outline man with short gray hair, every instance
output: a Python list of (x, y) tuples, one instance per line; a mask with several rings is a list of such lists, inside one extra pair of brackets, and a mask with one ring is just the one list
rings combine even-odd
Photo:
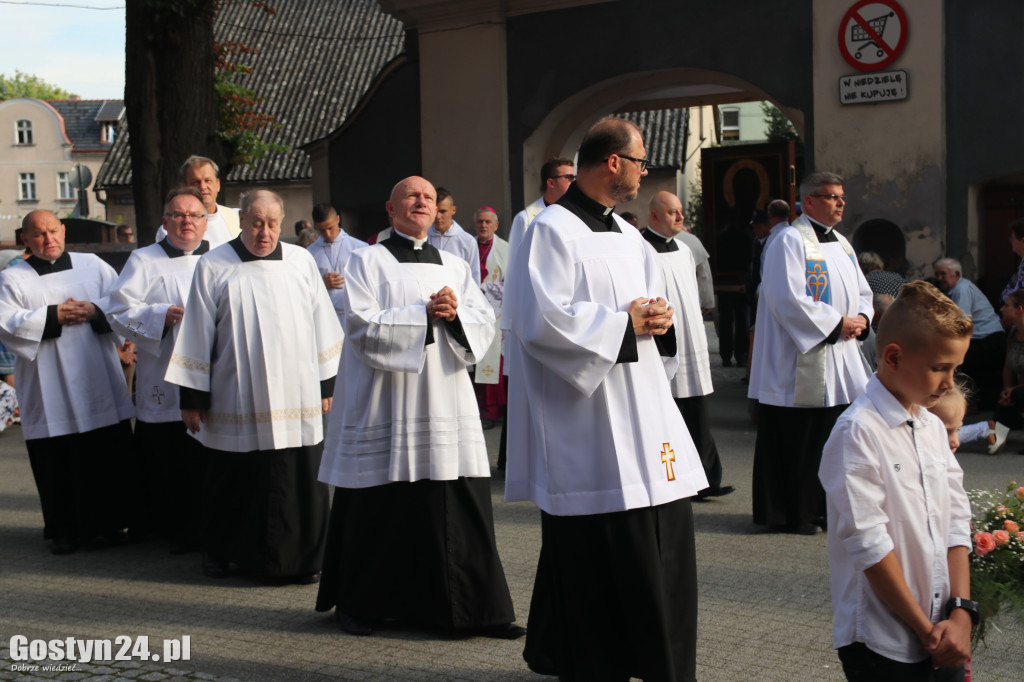
[[(238, 210), (219, 205), (216, 200), (221, 189), (218, 166), (211, 158), (191, 154), (184, 162), (180, 168), (182, 184), (195, 188), (200, 191), (207, 214), (207, 230), (205, 239), (209, 242), (211, 249), (239, 235), (240, 229)], [(161, 225), (156, 234), (155, 241), (159, 242), (167, 236), (167, 230)]]
[(834, 173), (814, 173), (803, 180), (800, 187), (804, 213), (789, 226), (781, 230), (766, 250), (759, 300), (748, 396), (760, 402), (753, 477), (753, 522), (777, 531), (805, 534), (820, 533), (824, 525), (825, 497), (817, 474), (823, 446), (838, 415), (864, 391), (870, 374), (856, 342), (866, 335), (872, 315), (871, 292), (860, 270), (852, 246), (834, 228), (841, 221), (846, 203), (842, 178)]
[(944, 258), (937, 261), (933, 267), (939, 288), (951, 299), (972, 319), (974, 329), (966, 356), (960, 370), (972, 380), (976, 389), (971, 401), (972, 405), (982, 409), (994, 407), (1002, 388), (1002, 369), (1006, 348), (1006, 336), (998, 315), (982, 291), (971, 281), (963, 277), (961, 264), (955, 258)]
[(319, 579), (326, 533), (328, 502), (327, 489), (316, 480), (323, 442), (322, 415), (330, 411), (342, 340), (341, 327), (313, 257), (305, 249), (278, 241), (284, 216), (281, 198), (269, 190), (253, 190), (242, 199), (240, 236), (202, 256), (197, 265), (165, 380), (179, 386), (182, 418), (189, 431), (207, 450), (209, 467), (206, 486), (203, 572), (210, 577), (226, 577), (234, 564), (255, 577), (276, 582), (311, 583)]

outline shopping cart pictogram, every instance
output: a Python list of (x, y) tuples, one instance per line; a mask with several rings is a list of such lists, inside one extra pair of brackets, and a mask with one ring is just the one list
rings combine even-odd
[[(869, 33), (856, 21), (850, 26), (850, 34), (851, 42), (857, 42), (866, 41), (858, 47), (854, 57), (859, 60), (862, 55), (862, 51), (869, 46), (873, 45), (876, 49), (876, 56), (880, 58), (885, 55), (885, 51), (877, 44)], [(866, 22), (880, 39), (884, 34), (888, 18), (893, 17), (896, 12), (891, 12)]]

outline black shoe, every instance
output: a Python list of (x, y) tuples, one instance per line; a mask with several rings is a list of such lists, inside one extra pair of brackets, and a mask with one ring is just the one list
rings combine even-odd
[(52, 553), (55, 555), (65, 555), (73, 553), (77, 550), (77, 546), (70, 538), (64, 537), (59, 537), (54, 539), (52, 549)]
[(704, 497), (720, 497), (728, 495), (734, 492), (735, 488), (732, 486), (721, 486), (715, 489), (709, 489), (700, 493)]
[(731, 359), (723, 358), (722, 362), (722, 366), (725, 367), (732, 367), (732, 361)]
[(319, 571), (314, 573), (300, 574), (288, 577), (285, 579), (288, 584), (301, 585), (310, 585), (319, 583), (320, 579), (320, 575)]
[(789, 530), (790, 533), (802, 535), (814, 535), (822, 532), (822, 529), (817, 525), (813, 523), (803, 523)]
[(229, 564), (216, 558), (209, 554), (204, 552), (202, 559), (202, 571), (204, 575), (211, 578), (220, 579), (230, 576), (231, 572)]
[(478, 631), (480, 635), (491, 638), (511, 640), (519, 639), (527, 634), (527, 628), (511, 623), (480, 628)]
[(342, 630), (351, 635), (356, 636), (367, 636), (373, 634), (373, 629), (366, 623), (347, 614), (342, 613), (336, 609), (336, 618)]

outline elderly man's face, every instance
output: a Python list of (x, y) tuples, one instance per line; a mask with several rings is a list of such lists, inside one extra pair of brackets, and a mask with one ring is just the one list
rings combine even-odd
[(824, 186), (813, 193), (804, 197), (803, 211), (810, 218), (827, 227), (832, 227), (841, 222), (845, 205), (845, 197), (842, 185), (833, 185)]
[(241, 215), (241, 238), (244, 246), (255, 256), (264, 257), (272, 253), (277, 247), (284, 215), (282, 207), (271, 197), (267, 195), (261, 195), (252, 204), (247, 212)]
[(446, 232), (451, 227), (456, 210), (456, 208), (450, 196), (436, 203), (436, 217), (434, 223), (437, 230), (442, 233)]
[(337, 213), (332, 212), (327, 219), (321, 222), (316, 222), (314, 226), (326, 243), (333, 243), (340, 233), (340, 218)]
[(960, 280), (962, 274), (953, 271), (948, 264), (941, 264), (935, 267), (935, 277), (939, 284), (939, 288), (944, 292), (948, 293), (951, 288)]
[(185, 184), (200, 190), (203, 197), (203, 203), (208, 213), (216, 213), (216, 200), (221, 187), (215, 171), (209, 163), (198, 167), (188, 167), (184, 174)]
[(659, 193), (655, 207), (651, 211), (650, 222), (655, 231), (667, 237), (675, 236), (684, 230), (684, 218), (681, 200), (673, 194), (667, 193)]
[(48, 211), (36, 211), (31, 214), (28, 222), (22, 233), (22, 241), (31, 252), (33, 256), (51, 262), (56, 260), (63, 254), (65, 245), (65, 227), (56, 216)]
[(173, 246), (183, 251), (192, 251), (199, 246), (205, 235), (207, 224), (206, 210), (202, 203), (196, 197), (186, 194), (173, 197), (166, 205), (162, 222), (167, 234), (168, 239)]
[(394, 229), (409, 236), (420, 239), (425, 238), (429, 227), (434, 223), (437, 211), (436, 198), (436, 191), (431, 183), (423, 178), (414, 176), (406, 179), (396, 185), (389, 200), (386, 204), (386, 209)]
[(492, 239), (498, 226), (498, 220), (496, 214), (490, 211), (482, 211), (477, 213), (474, 222), (474, 226), (477, 236), (478, 242), (485, 243)]

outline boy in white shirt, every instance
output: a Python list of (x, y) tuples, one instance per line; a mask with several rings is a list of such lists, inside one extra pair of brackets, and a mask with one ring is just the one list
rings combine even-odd
[(907, 283), (880, 323), (877, 335), (878, 370), (862, 394), (839, 419), (824, 449), (819, 476), (827, 495), (829, 555), (833, 605), (833, 640), (848, 680), (963, 680), (963, 664), (970, 655), (971, 625), (977, 618), (977, 604), (969, 601), (970, 506), (962, 485), (963, 473), (950, 450), (943, 422), (927, 411), (954, 385), (953, 372), (963, 361), (974, 326), (959, 308), (929, 283)]

